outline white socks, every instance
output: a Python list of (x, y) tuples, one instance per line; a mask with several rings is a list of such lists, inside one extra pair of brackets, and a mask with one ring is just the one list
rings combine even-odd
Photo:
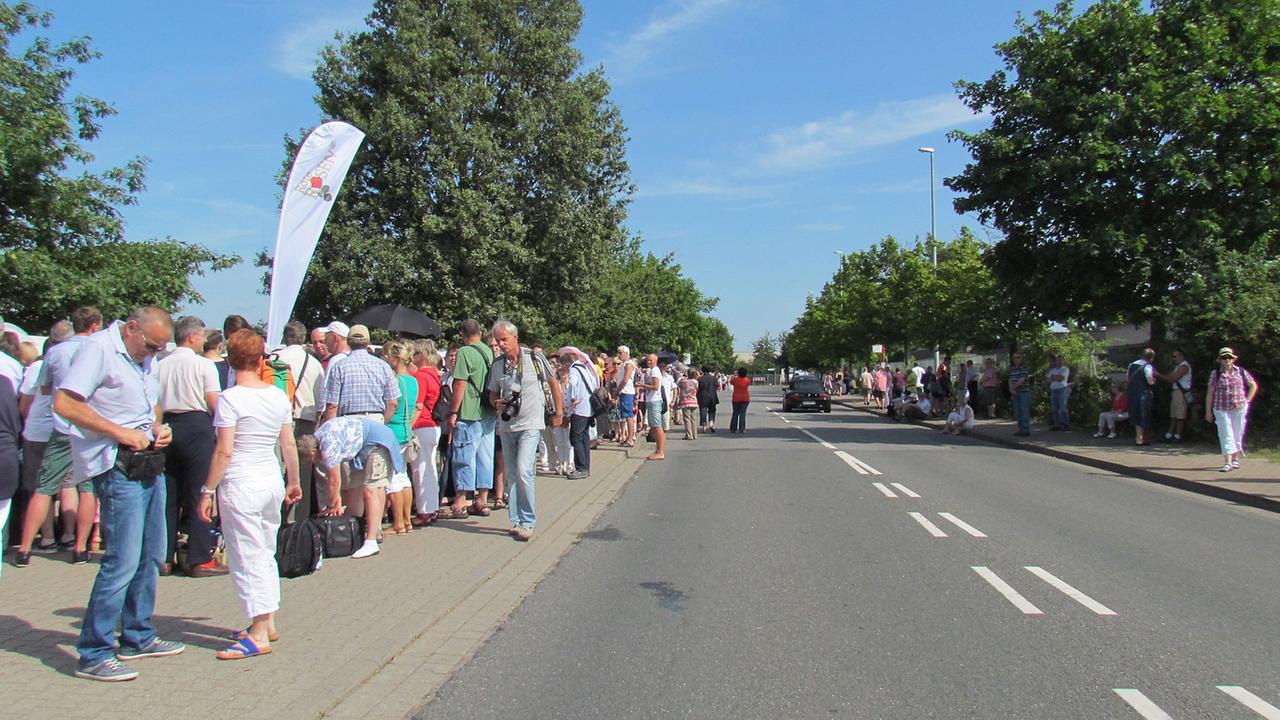
[(379, 553), (379, 546), (376, 540), (366, 539), (361, 547), (353, 553), (351, 557), (357, 559), (370, 557)]

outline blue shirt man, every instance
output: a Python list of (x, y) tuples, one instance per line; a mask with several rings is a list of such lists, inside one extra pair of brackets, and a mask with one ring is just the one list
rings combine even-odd
[[(158, 381), (152, 359), (172, 339), (173, 321), (165, 310), (148, 306), (132, 313), (127, 321), (117, 322), (85, 341), (54, 400), (54, 411), (70, 423), (73, 468), (77, 476), (91, 479), (101, 503), (100, 524), (109, 544), (91, 591), (77, 648), (80, 657), (75, 676), (100, 681), (133, 680), (138, 674), (122, 662), (139, 658), (173, 655), (184, 651), (183, 644), (159, 639), (152, 624), (158, 575), (166, 544), (165, 502), (166, 494), (163, 472), (127, 477), (118, 461), (120, 452), (164, 448), (172, 440), (168, 427), (158, 424)], [(123, 627), (119, 648), (115, 647), (115, 628)]]

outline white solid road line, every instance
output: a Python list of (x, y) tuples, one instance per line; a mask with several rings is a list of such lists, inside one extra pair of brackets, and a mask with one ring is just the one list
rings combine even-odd
[(1040, 567), (1034, 566), (1025, 566), (1025, 569), (1041, 578), (1046, 582), (1097, 614), (1108, 616), (1116, 616), (1116, 613)]
[(839, 457), (847, 464), (855, 470), (859, 475), (869, 475), (868, 471), (858, 463), (854, 457), (842, 451), (836, 450), (835, 455)]
[(883, 484), (878, 482), (873, 483), (873, 485), (888, 498), (896, 498), (898, 497), (893, 491)]
[(1243, 687), (1231, 685), (1220, 685), (1216, 687), (1267, 720), (1280, 720), (1280, 709), (1272, 705)]
[(915, 499), (920, 499), (921, 496), (900, 483), (895, 482), (890, 484), (904, 493), (908, 497)]
[(986, 538), (988, 536), (950, 513), (946, 512), (940, 512), (939, 515), (975, 538)]
[(1112, 690), (1141, 715), (1148, 720), (1173, 720), (1171, 716), (1164, 711), (1138, 690), (1129, 688), (1116, 688)]
[(934, 524), (920, 512), (911, 512), (907, 513), (922, 526), (932, 535), (937, 538), (947, 538), (947, 534)]
[(1018, 609), (1026, 615), (1043, 616), (1043, 612), (1012, 588), (987, 567), (981, 566), (972, 566), (973, 570)]

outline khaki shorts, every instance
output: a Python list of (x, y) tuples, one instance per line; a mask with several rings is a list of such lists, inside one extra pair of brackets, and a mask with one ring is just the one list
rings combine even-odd
[(1184, 391), (1179, 388), (1175, 387), (1172, 392), (1171, 398), (1170, 413), (1171, 418), (1177, 420), (1184, 420), (1187, 418), (1188, 410)]
[(362, 488), (386, 488), (389, 484), (392, 464), (386, 449), (380, 446), (375, 446), (368, 454), (364, 461), (364, 469), (358, 470), (344, 462), (341, 489), (350, 490)]

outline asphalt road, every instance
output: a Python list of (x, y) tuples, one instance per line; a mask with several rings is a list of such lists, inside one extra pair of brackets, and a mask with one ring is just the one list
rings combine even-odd
[(722, 432), (686, 443), (673, 431), (667, 462), (646, 464), (623, 495), (483, 648), (416, 717), (423, 718), (824, 718), (1280, 718), (1280, 568), (1280, 516), (1020, 451), (890, 422), (840, 407), (830, 414), (781, 416), (778, 390), (758, 389), (743, 437)]

